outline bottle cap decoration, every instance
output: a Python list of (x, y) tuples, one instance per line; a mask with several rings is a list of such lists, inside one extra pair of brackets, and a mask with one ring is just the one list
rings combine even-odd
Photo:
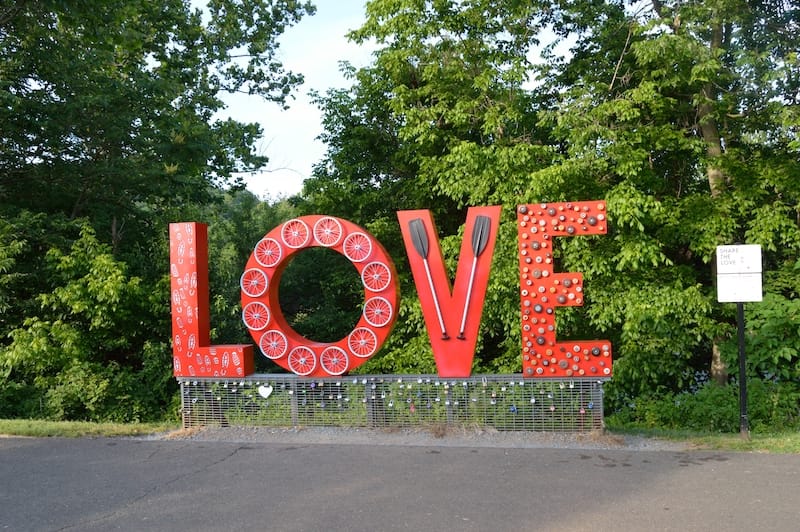
[(580, 273), (557, 273), (553, 272), (552, 238), (557, 237), (605, 234), (607, 230), (605, 201), (581, 201), (519, 205), (517, 209), (520, 285), (527, 288), (521, 291), (522, 367), (525, 378), (548, 377), (610, 377), (612, 372), (611, 343), (605, 340), (561, 342), (556, 340), (555, 308), (561, 306), (581, 306), (584, 300), (583, 279)]

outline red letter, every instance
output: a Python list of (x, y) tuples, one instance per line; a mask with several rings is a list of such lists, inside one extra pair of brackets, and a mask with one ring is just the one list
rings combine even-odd
[(568, 342), (556, 342), (555, 307), (583, 305), (583, 286), (581, 273), (553, 273), (552, 236), (575, 236), (607, 233), (604, 201), (587, 201), (533, 205), (522, 205), (517, 207), (522, 320), (521, 324), (523, 349), (523, 377), (557, 377), (588, 376), (609, 377), (612, 371), (611, 346), (607, 340)]
[(462, 243), (454, 286), (452, 291), (431, 213), (427, 210), (399, 211), (398, 216), (410, 264), (430, 339), (438, 373), (441, 377), (466, 377), (470, 375), (499, 222), (501, 206), (472, 208), (468, 209), (465, 237)]
[[(270, 232), (256, 244), (241, 278), (243, 321), (264, 356), (297, 375), (313, 377), (324, 377), (341, 375), (361, 365), (377, 352), (390, 333), (395, 320), (399, 294), (394, 265), (387, 253), (374, 236), (352, 222), (331, 216), (309, 215), (290, 220)], [(278, 295), (281, 275), (295, 254), (311, 247), (327, 247), (345, 256), (354, 266), (361, 276), (365, 297), (365, 302), (360, 320), (349, 334), (337, 342), (325, 343), (308, 340), (294, 331), (283, 316)]]
[(210, 346), (207, 225), (194, 222), (170, 224), (170, 258), (171, 302), (174, 375), (178, 377), (241, 377), (254, 372), (252, 345), (224, 345)]

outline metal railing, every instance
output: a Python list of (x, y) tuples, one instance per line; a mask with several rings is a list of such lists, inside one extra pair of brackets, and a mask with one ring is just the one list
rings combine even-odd
[(200, 426), (326, 426), (349, 427), (405, 427), (443, 424), (461, 426), (492, 427), (498, 430), (558, 432), (589, 432), (603, 427), (603, 381), (595, 379), (523, 379), (521, 375), (479, 375), (467, 378), (443, 378), (433, 375), (372, 375), (311, 379), (289, 374), (256, 374), (240, 379), (181, 378), (182, 418), (184, 428)]

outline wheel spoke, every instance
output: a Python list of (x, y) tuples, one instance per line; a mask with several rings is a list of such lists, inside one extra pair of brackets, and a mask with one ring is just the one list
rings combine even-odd
[(361, 276), (364, 286), (369, 290), (375, 292), (380, 292), (386, 289), (391, 284), (391, 272), (388, 266), (381, 262), (376, 261), (366, 265), (362, 271)]
[(311, 349), (305, 346), (298, 346), (291, 350), (288, 357), (288, 364), (291, 371), (301, 376), (306, 376), (313, 372), (317, 363), (315, 354)]
[(365, 302), (363, 313), (363, 315), (368, 324), (374, 327), (382, 327), (388, 324), (391, 320), (393, 316), (393, 310), (389, 301), (382, 297), (373, 297)]
[(266, 328), (270, 320), (270, 313), (268, 307), (263, 303), (259, 301), (255, 301), (247, 304), (243, 309), (242, 313), (243, 321), (247, 328), (253, 330), (258, 331)]
[(331, 346), (323, 350), (320, 356), (320, 362), (323, 368), (328, 374), (337, 376), (341, 375), (347, 371), (349, 364), (348, 356), (344, 350), (335, 346)]
[(265, 267), (273, 267), (279, 263), (282, 257), (282, 249), (278, 241), (272, 238), (264, 238), (258, 242), (254, 250), (255, 260), (261, 265)]
[(314, 225), (313, 231), (315, 239), (320, 245), (328, 247), (336, 245), (342, 237), (343, 233), (342, 225), (336, 218), (330, 217), (322, 217)]
[(244, 272), (240, 280), (240, 285), (242, 292), (251, 297), (258, 297), (262, 295), (266, 292), (268, 285), (268, 277), (263, 271), (257, 268), (250, 268)]
[(365, 327), (360, 327), (353, 330), (348, 337), (348, 346), (351, 352), (356, 356), (362, 358), (366, 358), (371, 356), (376, 351), (378, 343), (377, 334), (370, 329)]
[(294, 249), (303, 247), (309, 242), (311, 234), (309, 229), (305, 222), (299, 219), (294, 219), (286, 222), (282, 227), (281, 232), (281, 236), (284, 243), (287, 246)]
[(288, 344), (286, 337), (281, 331), (273, 329), (265, 332), (261, 337), (259, 341), (259, 347), (262, 353), (268, 358), (274, 360), (283, 356), (287, 352)]
[(361, 232), (353, 232), (346, 237), (343, 246), (343, 251), (346, 257), (353, 262), (359, 263), (364, 261), (371, 255), (372, 249), (372, 241), (367, 235)]

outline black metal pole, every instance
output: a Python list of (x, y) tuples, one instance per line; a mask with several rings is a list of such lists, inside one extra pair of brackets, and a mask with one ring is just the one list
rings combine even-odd
[(737, 305), (738, 346), (739, 364), (739, 392), (740, 414), (740, 435), (744, 438), (749, 438), (749, 427), (747, 411), (747, 380), (745, 357), (745, 327), (744, 304), (740, 302)]

